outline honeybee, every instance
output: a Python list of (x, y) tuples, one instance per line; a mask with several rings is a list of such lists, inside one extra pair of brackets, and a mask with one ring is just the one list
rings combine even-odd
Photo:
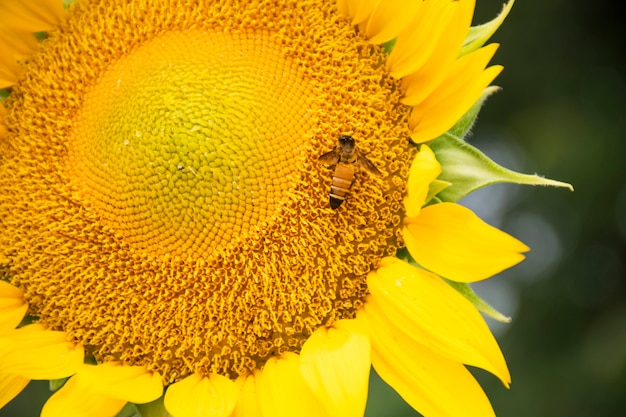
[(372, 162), (361, 153), (356, 145), (354, 138), (350, 136), (340, 136), (338, 140), (338, 145), (332, 150), (320, 156), (319, 161), (326, 165), (330, 169), (334, 169), (332, 183), (330, 190), (330, 207), (335, 210), (340, 206), (347, 196), (354, 181), (355, 174), (360, 167), (370, 174), (381, 176), (381, 173)]

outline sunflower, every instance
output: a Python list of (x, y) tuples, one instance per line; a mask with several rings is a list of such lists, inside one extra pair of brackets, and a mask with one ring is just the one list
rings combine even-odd
[(485, 44), (509, 11), (512, 1), (494, 21), (471, 28), (474, 0), (374, 1), (342, 0), (200, 0), (194, 1), (80, 0), (66, 9), (60, 0), (6, 1), (0, 7), (0, 84), (9, 93), (0, 107), (0, 382), (0, 405), (6, 404), (33, 379), (52, 379), (56, 389), (41, 415), (113, 416), (130, 402), (144, 415), (217, 416), (316, 416), (363, 416), (371, 366), (412, 406), (425, 416), (494, 415), (490, 403), (465, 365), (486, 369), (508, 386), (510, 378), (506, 362), (478, 309), (488, 312), (466, 284), (493, 276), (523, 260), (526, 245), (484, 222), (455, 201), (478, 187), (497, 181), (560, 185), (564, 184), (506, 171), (463, 141), (501, 66), (487, 66), (498, 46)]

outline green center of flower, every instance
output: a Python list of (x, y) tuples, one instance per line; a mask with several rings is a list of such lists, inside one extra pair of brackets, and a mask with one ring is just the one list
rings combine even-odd
[[(281, 54), (279, 46), (273, 43), (266, 33), (229, 35), (212, 32), (189, 31), (168, 33), (153, 40), (120, 60), (107, 71), (85, 97), (85, 105), (76, 119), (70, 140), (69, 172), (101, 220), (120, 233), (136, 248), (157, 255), (194, 253), (203, 257), (228, 245), (235, 238), (245, 238), (250, 228), (268, 220), (278, 207), (302, 159), (302, 146), (308, 128), (305, 84), (295, 66)], [(302, 137), (295, 137), (293, 132), (301, 132)]]

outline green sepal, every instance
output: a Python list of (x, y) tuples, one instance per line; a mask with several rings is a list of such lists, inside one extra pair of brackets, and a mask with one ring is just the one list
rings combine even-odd
[(51, 392), (55, 392), (61, 388), (69, 378), (59, 378), (61, 379), (57, 379), (49, 380), (49, 389)]
[(472, 128), (483, 105), (491, 95), (501, 90), (501, 88), (497, 86), (489, 86), (483, 90), (482, 94), (476, 102), (456, 123), (447, 133), (448, 134), (462, 139), (466, 137)]
[(431, 200), (446, 188), (452, 185), (451, 184), (450, 182), (439, 180), (441, 179), (436, 179), (430, 184), (428, 193), (426, 199), (426, 203), (430, 202)]
[(399, 259), (411, 264), (416, 265), (415, 261), (413, 260), (406, 247), (402, 247), (402, 248), (397, 249), (395, 257)]
[(137, 410), (134, 404), (130, 403), (126, 403), (122, 410), (114, 417), (140, 417), (140, 415)]
[(151, 402), (143, 404), (134, 404), (138, 412), (138, 416), (143, 417), (172, 417), (165, 408), (164, 403), (164, 396), (161, 397)]
[(570, 184), (534, 175), (522, 174), (505, 168), (497, 164), (476, 148), (459, 138), (447, 133), (431, 143), (431, 147), (442, 167), (442, 173), (438, 179), (450, 182), (450, 186), (441, 191), (438, 196), (442, 201), (455, 202), (474, 191), (487, 185), (504, 182), (529, 185), (537, 185), (563, 187), (574, 191)]
[(382, 45), (384, 50), (386, 54), (390, 54), (392, 51), (396, 43), (397, 39), (398, 38), (395, 38), (383, 44)]
[(504, 5), (501, 13), (495, 18), (489, 22), (481, 25), (475, 26), (470, 28), (467, 36), (461, 49), (459, 57), (465, 55), (482, 47), (496, 31), (504, 21), (513, 6), (514, 0), (511, 0)]
[(469, 284), (446, 280), (446, 282), (472, 303), (481, 313), (498, 321), (505, 323), (511, 323), (511, 318), (498, 311), (476, 294)]
[(437, 179), (451, 184), (436, 195), (441, 201), (455, 202), (474, 191), (487, 185), (505, 182), (529, 185), (537, 185), (563, 187), (574, 191), (570, 184), (534, 175), (523, 174), (504, 168), (493, 161), (479, 150), (463, 140), (470, 131), (475, 122), (482, 105), (490, 95), (499, 90), (499, 87), (492, 86), (485, 89), (479, 99), (461, 119), (446, 133), (428, 144), (435, 154), (442, 167), (442, 173)]

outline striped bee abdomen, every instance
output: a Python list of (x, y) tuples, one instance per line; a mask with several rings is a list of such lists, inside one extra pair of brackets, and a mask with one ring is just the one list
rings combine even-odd
[(330, 193), (330, 205), (333, 210), (339, 207), (345, 199), (353, 183), (355, 174), (355, 164), (348, 164), (340, 162), (335, 168)]

